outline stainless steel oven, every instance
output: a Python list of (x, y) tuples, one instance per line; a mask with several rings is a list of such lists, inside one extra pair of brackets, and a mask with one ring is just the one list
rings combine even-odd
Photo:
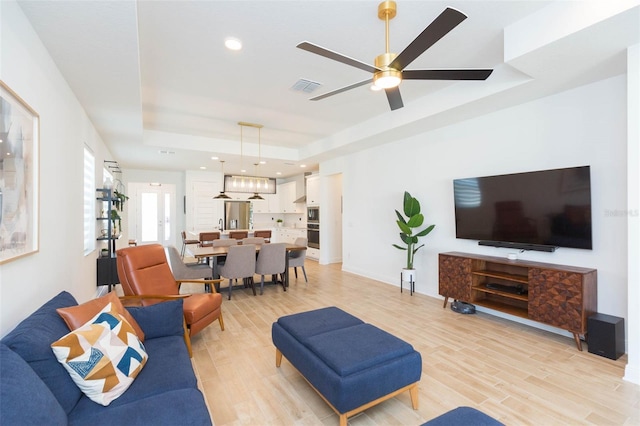
[(318, 224), (319, 222), (319, 207), (315, 206), (316, 207), (307, 207), (307, 222), (309, 223), (313, 223)]
[(307, 231), (308, 247), (320, 249), (320, 243), (319, 224), (311, 223), (307, 223)]

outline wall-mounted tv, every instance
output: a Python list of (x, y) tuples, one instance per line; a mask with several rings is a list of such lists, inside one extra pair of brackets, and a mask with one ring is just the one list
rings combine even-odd
[(456, 237), (463, 239), (479, 240), (479, 244), (500, 247), (507, 247), (526, 250), (554, 251), (556, 247), (592, 249), (591, 190), (589, 166), (567, 168), (501, 175), (455, 179), (453, 183), (455, 207)]

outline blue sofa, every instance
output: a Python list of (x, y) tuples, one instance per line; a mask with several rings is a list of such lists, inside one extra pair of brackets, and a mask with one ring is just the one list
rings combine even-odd
[(91, 401), (81, 392), (64, 368), (56, 359), (50, 345), (70, 331), (55, 309), (78, 305), (72, 294), (61, 292), (29, 316), (0, 341), (0, 424), (5, 425), (169, 425), (208, 425), (212, 424), (202, 393), (197, 388), (197, 382), (184, 340), (182, 300), (171, 301), (147, 307), (127, 308), (145, 333), (144, 345), (149, 357), (147, 363), (127, 391), (106, 407)]

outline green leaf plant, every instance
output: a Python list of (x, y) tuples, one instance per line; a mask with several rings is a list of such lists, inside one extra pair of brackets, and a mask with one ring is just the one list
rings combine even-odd
[(415, 231), (423, 225), (424, 220), (419, 201), (415, 198), (411, 196), (410, 192), (405, 191), (404, 196), (403, 210), (404, 215), (395, 209), (398, 219), (396, 222), (401, 231), (399, 235), (405, 246), (394, 244), (392, 245), (398, 249), (407, 251), (407, 258), (406, 269), (413, 269), (414, 259), (415, 254), (424, 244), (416, 247), (420, 237), (424, 237), (434, 229), (435, 225), (431, 225), (417, 232)]
[[(118, 229), (121, 231), (121, 218), (116, 209), (112, 209), (110, 212), (110, 220), (111, 220), (113, 224), (113, 229), (117, 231), (115, 232), (118, 233)], [(118, 228), (117, 229), (116, 226), (116, 220), (118, 224)]]

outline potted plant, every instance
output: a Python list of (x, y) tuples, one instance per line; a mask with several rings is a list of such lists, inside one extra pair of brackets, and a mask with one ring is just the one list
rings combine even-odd
[(125, 201), (129, 199), (129, 197), (122, 193), (121, 193), (116, 189), (113, 194), (114, 198), (113, 203), (117, 210), (122, 211), (123, 211)]
[[(112, 209), (110, 212), (110, 220), (112, 221), (113, 225), (113, 235), (117, 235), (117, 229), (121, 231), (121, 218), (118, 213), (117, 209)], [(116, 227), (116, 220), (118, 223), (118, 228), (117, 228)]]
[(278, 219), (276, 220), (277, 224), (278, 227), (282, 227), (283, 225), (283, 219)]
[(398, 219), (396, 222), (401, 231), (399, 235), (404, 245), (392, 244), (398, 249), (407, 251), (406, 268), (403, 268), (402, 277), (403, 281), (415, 282), (414, 256), (417, 251), (425, 245), (417, 246), (420, 237), (424, 237), (434, 229), (435, 225), (431, 225), (419, 231), (416, 230), (423, 225), (424, 220), (419, 201), (415, 198), (411, 196), (410, 192), (404, 191), (404, 198), (403, 209), (404, 215), (397, 210), (395, 210)]

